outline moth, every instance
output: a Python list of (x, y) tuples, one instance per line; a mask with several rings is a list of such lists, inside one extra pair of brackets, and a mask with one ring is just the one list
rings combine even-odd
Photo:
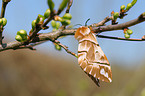
[(99, 80), (107, 82), (112, 82), (112, 74), (110, 65), (107, 58), (101, 48), (98, 43), (95, 35), (90, 29), (90, 28), (82, 26), (79, 28), (78, 28), (75, 34), (75, 38), (79, 41), (78, 50), (78, 63), (84, 72), (94, 81), (96, 85), (100, 87), (100, 83)]

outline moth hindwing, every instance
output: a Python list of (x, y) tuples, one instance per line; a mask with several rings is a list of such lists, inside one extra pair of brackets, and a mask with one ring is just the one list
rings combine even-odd
[(99, 87), (99, 80), (101, 80), (107, 82), (112, 82), (112, 74), (110, 65), (107, 58), (99, 45), (96, 39), (96, 38), (95, 34), (91, 32), (91, 30), (87, 27), (83, 27), (83, 26), (79, 28), (78, 28), (75, 34), (75, 38), (79, 41), (78, 50), (78, 62), (80, 66), (85, 72), (90, 78), (91, 76), (91, 78)]

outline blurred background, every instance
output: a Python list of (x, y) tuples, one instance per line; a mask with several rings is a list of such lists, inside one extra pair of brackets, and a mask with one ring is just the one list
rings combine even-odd
[[(55, 49), (53, 43), (49, 42), (44, 43), (35, 47), (38, 50), (34, 51), (26, 49), (16, 50), (11, 50), (0, 52), (0, 96), (145, 96), (145, 81), (144, 83), (145, 75), (145, 49), (145, 42), (135, 42), (114, 40), (97, 38), (100, 45), (107, 57), (111, 65), (113, 74), (113, 83), (107, 83), (101, 82), (101, 87), (99, 88), (95, 85), (93, 81), (82, 71), (77, 62), (77, 58), (74, 57), (69, 54), (67, 54), (64, 50), (58, 51)], [(48, 8), (47, 4), (47, 0), (11, 0), (7, 7), (5, 16), (8, 21), (4, 31), (5, 41), (6, 42), (14, 41), (15, 36), (17, 32), (21, 29), (27, 30), (29, 32), (31, 28), (31, 22), (36, 18), (38, 14), (44, 14), (45, 10)], [(107, 16), (110, 16), (111, 11), (119, 12), (121, 5), (126, 5), (133, 0), (74, 0), (73, 4), (70, 11), (73, 17), (72, 20), (72, 25), (79, 24), (84, 25), (85, 21), (90, 18), (88, 24), (96, 23), (102, 20)], [(121, 23), (137, 18), (140, 14), (144, 12), (145, 6), (144, 8), (145, 0), (138, 0), (135, 6), (129, 11), (127, 16), (123, 19), (117, 21)], [(76, 53), (77, 53), (78, 42), (74, 38), (73, 36), (67, 36), (67, 37), (59, 39), (61, 43), (69, 47), (69, 49)], [(145, 33), (145, 23), (142, 23), (129, 28), (134, 32), (131, 38), (141, 38)], [(119, 31), (114, 31), (101, 33), (101, 34), (111, 36), (124, 37), (123, 31), (121, 30)], [(55, 9), (57, 9), (62, 0), (53, 0), (55, 3)], [(51, 32), (52, 28), (45, 31), (40, 31), (40, 33), (44, 33)], [(63, 16), (64, 12), (60, 15)], [(0, 0), (0, 4), (2, 3)]]

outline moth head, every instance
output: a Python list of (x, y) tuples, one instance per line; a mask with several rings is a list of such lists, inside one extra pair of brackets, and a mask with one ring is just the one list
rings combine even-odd
[(75, 38), (78, 40), (82, 39), (82, 38), (90, 33), (90, 29), (88, 27), (80, 26), (82, 27), (78, 28), (75, 34)]

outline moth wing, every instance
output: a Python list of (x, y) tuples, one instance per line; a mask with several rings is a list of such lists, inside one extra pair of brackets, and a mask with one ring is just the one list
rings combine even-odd
[(101, 80), (107, 82), (112, 82), (112, 74), (110, 65), (107, 58), (99, 45), (96, 39), (96, 37), (93, 33), (89, 33), (89, 35), (85, 36), (80, 40), (79, 39), (78, 54), (78, 62), (80, 66), (85, 72), (86, 73), (88, 74), (95, 83), (99, 86), (99, 80)]

